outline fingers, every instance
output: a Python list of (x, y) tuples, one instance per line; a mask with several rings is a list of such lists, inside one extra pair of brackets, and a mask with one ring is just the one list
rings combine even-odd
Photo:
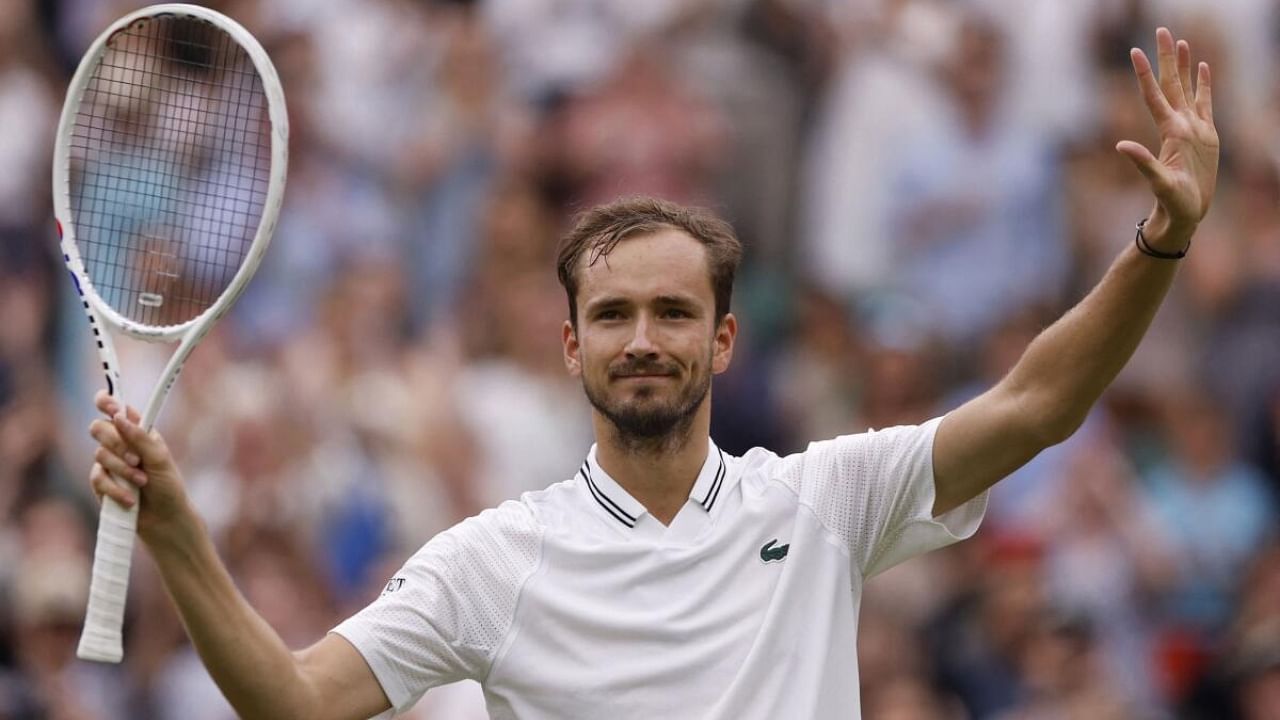
[(90, 424), (90, 434), (100, 445), (94, 452), (94, 463), (90, 476), (92, 489), (101, 501), (103, 496), (111, 497), (125, 507), (131, 507), (136, 500), (135, 492), (110, 478), (109, 474), (142, 488), (147, 482), (147, 475), (138, 467), (141, 463), (141, 457), (129, 447), (113, 423), (99, 419)]
[(145, 486), (148, 477), (143, 471), (128, 463), (126, 459), (112, 452), (104, 447), (99, 447), (95, 452), (94, 457), (96, 464), (104, 468), (108, 473), (128, 481), (139, 487)]
[(111, 498), (125, 508), (131, 508), (137, 501), (135, 490), (111, 479), (106, 470), (100, 463), (95, 463), (91, 470), (90, 476), (92, 489), (100, 501), (105, 497)]
[(1129, 158), (1148, 181), (1157, 195), (1170, 184), (1165, 175), (1165, 168), (1146, 147), (1136, 142), (1125, 140), (1117, 143), (1116, 150)]
[(1186, 108), (1193, 108), (1198, 117), (1207, 122), (1212, 122), (1212, 98), (1209, 69), (1207, 63), (1198, 63), (1196, 80), (1193, 86), (1191, 68), (1191, 51), (1188, 41), (1175, 39), (1167, 28), (1161, 27), (1156, 31), (1157, 59), (1159, 75), (1157, 80), (1150, 61), (1140, 49), (1131, 49), (1131, 59), (1146, 103), (1157, 123), (1162, 122), (1171, 115)]
[[(110, 395), (104, 390), (99, 390), (95, 395), (95, 405), (98, 410), (109, 417), (113, 417), (120, 410), (121, 404), (114, 396)], [(141, 423), (141, 414), (134, 408), (128, 405), (126, 408), (128, 417), (135, 423)]]
[(165, 463), (169, 462), (169, 453), (163, 440), (158, 433), (144, 431), (138, 423), (128, 418), (121, 411), (112, 417), (112, 423), (115, 429), (126, 444), (139, 455), (143, 466)]
[(1203, 120), (1212, 124), (1213, 119), (1211, 81), (1209, 65), (1202, 61), (1198, 67), (1198, 74), (1196, 87), (1195, 108), (1197, 115)]
[(141, 457), (127, 445), (113, 423), (106, 420), (99, 419), (92, 422), (89, 429), (89, 434), (99, 443), (102, 448), (123, 459), (130, 467), (137, 467), (141, 461)]
[(133, 507), (138, 501), (138, 489), (148, 484), (148, 471), (164, 473), (173, 469), (170, 454), (159, 432), (144, 431), (140, 424), (141, 419), (138, 412), (104, 392), (99, 392), (95, 397), (95, 404), (99, 410), (108, 415), (109, 419), (97, 419), (90, 424), (89, 433), (99, 444), (94, 455), (95, 461), (90, 473), (90, 485), (99, 499), (109, 497), (125, 508)]
[[(170, 459), (168, 450), (161, 436), (156, 432), (145, 432), (138, 423), (136, 411), (131, 419), (118, 410), (109, 420), (98, 419), (92, 422), (88, 432), (105, 450), (122, 459), (131, 468), (169, 463)], [(100, 407), (109, 407), (111, 403), (103, 402)]]
[(1159, 83), (1170, 106), (1176, 111), (1187, 106), (1186, 96), (1181, 83), (1179, 74), (1177, 52), (1172, 34), (1167, 28), (1162, 27), (1157, 29), (1156, 38), (1159, 73)]
[(1135, 48), (1130, 51), (1131, 59), (1145, 102), (1157, 123), (1161, 123), (1172, 116), (1174, 112), (1154, 75), (1150, 62), (1142, 50)]
[(1178, 72), (1179, 83), (1183, 92), (1184, 100), (1184, 104), (1189, 104), (1189, 100), (1192, 94), (1193, 88), (1191, 76), (1191, 56), (1189, 44), (1186, 40), (1178, 40), (1176, 44), (1176, 61)]

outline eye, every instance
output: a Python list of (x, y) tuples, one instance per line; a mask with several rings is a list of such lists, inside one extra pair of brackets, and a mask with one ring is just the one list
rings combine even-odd
[(680, 308), (667, 308), (661, 313), (661, 317), (669, 319), (687, 319), (692, 317), (692, 314), (685, 310)]
[(601, 311), (596, 314), (596, 319), (602, 321), (609, 321), (622, 319), (622, 314), (620, 311), (612, 309), (607, 309)]

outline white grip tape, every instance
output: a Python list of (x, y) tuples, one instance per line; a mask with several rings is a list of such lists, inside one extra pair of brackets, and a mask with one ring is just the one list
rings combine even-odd
[[(89, 599), (84, 626), (77, 652), (79, 658), (92, 661), (118, 663), (123, 657), (122, 630), (127, 588), (138, 515), (138, 504), (127, 510), (109, 497), (102, 504), (93, 566)], [(124, 481), (113, 475), (112, 480), (123, 485)]]

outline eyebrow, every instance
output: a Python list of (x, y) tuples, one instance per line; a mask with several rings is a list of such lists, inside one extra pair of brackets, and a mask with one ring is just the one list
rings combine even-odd
[(631, 305), (631, 301), (621, 296), (606, 296), (606, 297), (591, 301), (583, 309), (589, 312), (593, 312)]
[[(584, 308), (588, 312), (597, 312), (603, 310), (629, 306), (635, 304), (632, 300), (622, 296), (607, 296), (587, 303)], [(668, 295), (655, 296), (652, 301), (655, 305), (666, 306), (697, 307), (697, 301), (695, 297), (684, 295)]]

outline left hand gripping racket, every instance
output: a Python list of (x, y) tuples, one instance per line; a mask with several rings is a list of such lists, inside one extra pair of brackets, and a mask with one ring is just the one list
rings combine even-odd
[[(217, 12), (191, 5), (165, 4), (143, 8), (118, 20), (99, 36), (84, 56), (68, 88), (58, 127), (53, 162), (53, 200), (65, 262), (81, 298), (99, 350), (109, 394), (121, 398), (120, 374), (109, 331), (144, 341), (179, 343), (145, 404), (141, 426), (150, 431), (186, 358), (197, 343), (243, 291), (267, 247), (279, 213), (286, 176), (288, 125), (283, 93), (275, 69), (261, 46), (243, 27)], [(81, 659), (118, 663), (122, 658), (122, 623), (138, 513), (107, 499), (101, 511), (86, 620), (77, 653)]]

